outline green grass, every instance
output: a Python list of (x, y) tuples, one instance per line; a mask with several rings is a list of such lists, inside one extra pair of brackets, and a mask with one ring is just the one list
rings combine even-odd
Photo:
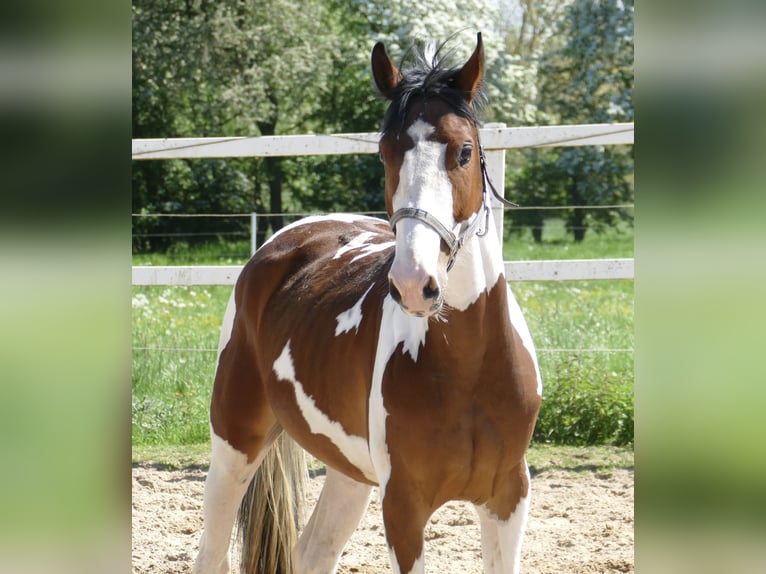
[[(583, 242), (575, 243), (565, 229), (563, 219), (552, 218), (546, 220), (542, 243), (534, 243), (531, 232), (527, 230), (519, 234), (505, 235), (503, 250), (505, 260), (577, 259), (616, 258), (633, 257), (633, 229), (627, 225), (622, 225), (617, 229), (604, 232), (587, 231)], [(231, 265), (244, 264), (250, 257), (250, 240), (239, 241), (214, 241), (190, 246), (187, 242), (181, 241), (163, 252), (137, 253), (133, 254), (133, 265)]]
[(543, 386), (543, 401), (535, 433), (535, 440), (565, 444), (629, 444), (633, 438), (633, 281), (585, 281), (579, 282), (517, 282), (512, 288), (524, 312), (537, 348)]
[(133, 265), (152, 265), (157, 266), (180, 265), (242, 265), (247, 262), (250, 256), (250, 240), (225, 242), (215, 241), (192, 245), (182, 241), (175, 244), (163, 252), (133, 253)]
[(541, 243), (533, 242), (531, 231), (526, 230), (518, 234), (505, 234), (503, 252), (505, 260), (584, 259), (615, 258), (633, 258), (633, 229), (626, 224), (612, 230), (601, 232), (588, 230), (582, 242), (577, 243), (572, 240), (571, 233), (567, 233), (564, 220), (556, 218), (546, 219)]
[[(517, 282), (511, 286), (526, 316), (537, 348), (544, 389), (542, 406), (535, 434), (535, 442), (580, 445), (591, 444), (632, 444), (633, 437), (633, 281), (615, 281), (581, 282)], [(208, 411), (215, 366), (219, 327), (231, 287), (133, 287), (132, 422), (134, 448), (152, 445), (191, 445), (208, 442)], [(632, 234), (614, 232), (606, 234), (589, 233), (581, 244), (557, 243), (557, 238), (547, 239), (540, 246), (513, 236), (506, 243), (506, 250), (527, 250), (529, 254), (512, 259), (551, 259), (632, 256)], [(190, 260), (163, 259), (167, 254), (134, 256), (134, 264), (237, 264), (246, 261), (249, 244), (226, 246), (225, 254), (244, 248), (242, 259), (225, 259), (211, 246), (190, 249)]]
[(208, 411), (220, 325), (231, 287), (134, 287), (132, 302), (133, 309), (132, 362), (132, 428), (134, 444), (190, 444), (208, 441)]

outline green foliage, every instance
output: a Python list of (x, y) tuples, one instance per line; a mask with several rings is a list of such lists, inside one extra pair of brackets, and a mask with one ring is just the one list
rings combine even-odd
[(542, 283), (514, 283), (512, 287), (524, 312), (537, 347), (543, 385), (543, 401), (535, 433), (535, 440), (563, 444), (606, 444), (625, 445), (633, 442), (633, 283), (625, 281), (594, 281), (590, 282)]
[[(624, 122), (633, 120), (632, 90), (633, 86), (633, 2), (618, 0), (575, 0), (567, 9), (558, 27), (561, 46), (546, 53), (541, 60), (539, 94), (540, 119), (564, 124)], [(509, 174), (508, 187), (523, 205), (622, 205), (633, 201), (632, 171), (633, 163), (632, 149), (621, 146), (587, 146), (528, 151), (525, 165)], [(588, 228), (598, 230), (622, 221), (632, 221), (631, 214), (619, 208), (591, 211), (573, 210), (567, 214), (567, 223), (576, 241), (582, 241)], [(509, 216), (515, 226), (540, 226), (542, 214), (518, 211)], [(535, 240), (540, 241), (542, 236), (536, 233)]]
[[(554, 470), (609, 472), (615, 469), (634, 467), (633, 449), (604, 445), (584, 447), (543, 444), (533, 442), (527, 452), (527, 461), (533, 474)], [(174, 446), (172, 445), (162, 445), (134, 446), (132, 450), (132, 464), (150, 465), (169, 470), (175, 470), (192, 467), (207, 467), (210, 463), (210, 449), (208, 444)], [(322, 463), (309, 455), (307, 463), (310, 470), (318, 471), (326, 466)]]
[[(162, 160), (134, 162), (133, 179), (134, 212), (147, 214), (160, 213), (176, 214), (223, 213), (245, 213), (259, 210), (260, 202), (252, 203), (253, 183), (248, 176), (257, 164), (252, 160), (199, 159), (195, 160)], [(199, 218), (178, 219), (137, 217), (133, 222), (133, 250), (136, 252), (168, 248), (182, 237), (187, 241), (197, 242), (210, 239), (219, 230), (225, 228), (227, 234), (249, 234), (249, 220), (245, 218), (230, 218), (223, 227), (221, 219)]]
[(601, 444), (627, 445), (633, 443), (634, 421), (633, 389), (631, 381), (620, 377), (621, 371), (609, 370), (608, 362), (573, 353), (564, 360), (543, 359), (544, 371), (549, 373), (544, 393), (544, 401), (536, 426), (534, 440), (562, 444), (580, 445)]
[(540, 106), (547, 112), (569, 121), (600, 122), (631, 121), (633, 117), (632, 91), (633, 87), (633, 43), (634, 27), (633, 20), (634, 8), (632, 0), (575, 0), (569, 7), (558, 24), (558, 34), (564, 39), (562, 47), (546, 54), (541, 65), (541, 75)]
[(135, 253), (132, 257), (132, 265), (139, 266), (194, 265), (243, 265), (249, 260), (251, 245), (249, 240), (225, 241), (220, 240), (201, 243), (190, 244), (184, 241), (179, 241), (174, 243), (164, 251)]
[[(533, 475), (553, 470), (568, 470), (578, 472), (588, 471), (602, 473), (607, 473), (616, 469), (632, 469), (634, 465), (634, 456), (633, 449), (611, 445), (565, 446), (544, 443), (532, 442), (526, 456), (528, 464)], [(183, 451), (179, 451), (177, 456), (186, 458), (188, 455)]]
[(369, 1), (357, 0), (360, 9), (372, 23), (371, 28), (373, 38), (384, 42), (395, 61), (403, 57), (413, 43), (438, 42), (451, 39), (448, 49), (454, 57), (455, 64), (466, 60), (475, 47), (476, 32), (482, 31), (485, 45), (485, 68), (484, 87), (488, 97), (488, 105), (484, 115), (484, 121), (502, 121), (512, 125), (533, 124), (535, 115), (535, 86), (537, 71), (537, 62), (534, 58), (520, 61), (517, 54), (509, 50), (505, 42), (508, 24), (500, 16), (500, 7), (498, 3), (485, 0), (467, 0), (457, 3), (447, 0), (432, 0), (428, 2), (412, 2), (408, 0)]
[[(486, 84), (491, 103), (485, 119), (528, 124), (534, 121), (537, 60), (517, 61), (504, 45), (508, 24), (498, 17), (498, 6), (486, 0), (472, 0), (458, 4), (444, 0), (427, 4), (358, 0), (307, 0), (195, 2), (176, 0), (160, 3), (137, 0), (132, 4), (133, 38), (133, 138), (361, 132), (378, 130), (386, 104), (375, 92), (368, 67), (372, 43), (382, 39), (396, 58), (401, 58), (413, 41), (444, 40), (458, 32), (452, 43), (456, 63), (467, 56), (474, 47), (476, 30), (483, 30), (486, 47)], [(157, 161), (138, 161), (133, 163), (133, 213), (220, 213), (351, 210), (376, 211), (382, 209), (383, 169), (375, 156)], [(189, 244), (207, 240), (217, 227), (213, 220), (144, 218), (135, 221), (134, 252), (165, 249), (174, 239), (163, 234), (182, 233)], [(282, 225), (281, 217), (261, 220), (274, 229)], [(239, 219), (236, 230), (245, 232), (247, 222)], [(266, 227), (258, 229), (261, 242), (267, 234)]]
[[(375, 95), (369, 72), (369, 52), (374, 41), (384, 40), (395, 58), (401, 58), (413, 41), (443, 40), (457, 33), (452, 42), (456, 62), (468, 56), (478, 30), (483, 30), (486, 47), (486, 85), (490, 105), (484, 119), (514, 125), (632, 120), (632, 90), (633, 2), (587, 0), (502, 3), (474, 0), (457, 4), (441, 0), (425, 4), (371, 0), (308, 0), (193, 2), (174, 0), (160, 3), (137, 0), (132, 4), (133, 34), (133, 137), (160, 137), (376, 131), (386, 104)], [(323, 210), (379, 210), (382, 206), (383, 171), (374, 156), (350, 157), (160, 161), (141, 161), (133, 163), (133, 211), (147, 213), (230, 213)], [(531, 151), (525, 164), (509, 171), (508, 186), (523, 205), (616, 204), (632, 202), (632, 154), (628, 150), (610, 147)], [(188, 243), (208, 240), (218, 227), (214, 220), (145, 218), (135, 220), (134, 251), (164, 249), (174, 240), (167, 233), (183, 233)], [(571, 211), (567, 223), (579, 241), (588, 228), (598, 229), (630, 217), (620, 210)], [(507, 219), (515, 226), (541, 226), (541, 213), (514, 211)], [(237, 219), (234, 232), (246, 233), (248, 221)], [(280, 217), (262, 221), (277, 229), (282, 223)], [(263, 240), (268, 229), (261, 228), (258, 239)]]
[[(360, 73), (366, 69), (369, 48), (347, 40), (358, 31), (354, 25), (345, 26), (337, 19), (344, 13), (319, 0), (239, 1), (187, 3), (176, 0), (160, 4), (139, 0), (133, 4), (133, 137), (186, 137), (213, 135), (263, 135), (325, 131), (374, 129), (370, 122), (371, 95), (368, 78)], [(328, 186), (321, 170), (311, 171), (298, 161), (272, 158), (258, 159), (133, 162), (133, 212), (174, 213), (282, 212), (282, 196), (294, 206), (313, 196), (305, 192), (310, 186), (338, 195), (338, 185)], [(135, 230), (143, 236), (134, 241), (134, 250), (164, 248), (169, 240), (158, 235), (169, 232), (207, 233), (215, 224), (208, 220), (185, 221), (162, 219), (141, 219)], [(368, 189), (379, 183), (383, 172), (367, 169), (357, 178), (356, 187)], [(364, 62), (355, 54), (366, 54)]]

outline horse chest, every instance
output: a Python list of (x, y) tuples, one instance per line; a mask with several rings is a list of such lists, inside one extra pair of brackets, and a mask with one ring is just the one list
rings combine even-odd
[[(430, 346), (428, 338), (415, 358), (400, 349), (391, 356), (386, 367), (381, 387), (385, 420), (370, 420), (371, 428), (382, 428), (384, 432), (370, 434), (372, 453), (377, 449), (394, 454), (390, 465), (402, 464), (425, 489), (431, 491), (437, 499), (463, 498), (482, 499), (491, 491), (496, 474), (514, 467), (526, 446), (526, 432), (519, 441), (519, 429), (529, 425), (517, 392), (513, 366), (507, 354), (486, 359), (486, 351), (478, 347), (464, 350), (456, 360), (450, 360), (438, 345)], [(375, 418), (376, 412), (371, 409), (370, 416)]]

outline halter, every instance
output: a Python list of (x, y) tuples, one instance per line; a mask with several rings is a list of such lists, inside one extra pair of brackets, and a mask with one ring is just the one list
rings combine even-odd
[[(391, 228), (396, 232), (396, 223), (402, 219), (414, 219), (422, 222), (435, 231), (446, 244), (450, 252), (446, 269), (448, 273), (454, 264), (458, 253), (467, 239), (475, 233), (480, 237), (486, 235), (490, 213), (490, 208), (487, 198), (487, 186), (491, 190), (494, 197), (506, 208), (520, 207), (518, 205), (502, 197), (497, 191), (488, 176), (484, 151), (480, 144), (480, 166), (482, 173), (482, 205), (471, 223), (467, 220), (462, 223), (456, 235), (444, 225), (435, 217), (423, 209), (409, 207), (400, 209), (393, 213), (390, 219)], [(477, 231), (482, 218), (479, 212), (484, 209), (484, 226), (482, 232)]]

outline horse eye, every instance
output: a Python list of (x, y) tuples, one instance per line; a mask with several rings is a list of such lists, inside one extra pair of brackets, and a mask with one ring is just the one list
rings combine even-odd
[(458, 163), (460, 167), (463, 167), (470, 161), (472, 153), (472, 145), (465, 145), (461, 150), (458, 159)]

